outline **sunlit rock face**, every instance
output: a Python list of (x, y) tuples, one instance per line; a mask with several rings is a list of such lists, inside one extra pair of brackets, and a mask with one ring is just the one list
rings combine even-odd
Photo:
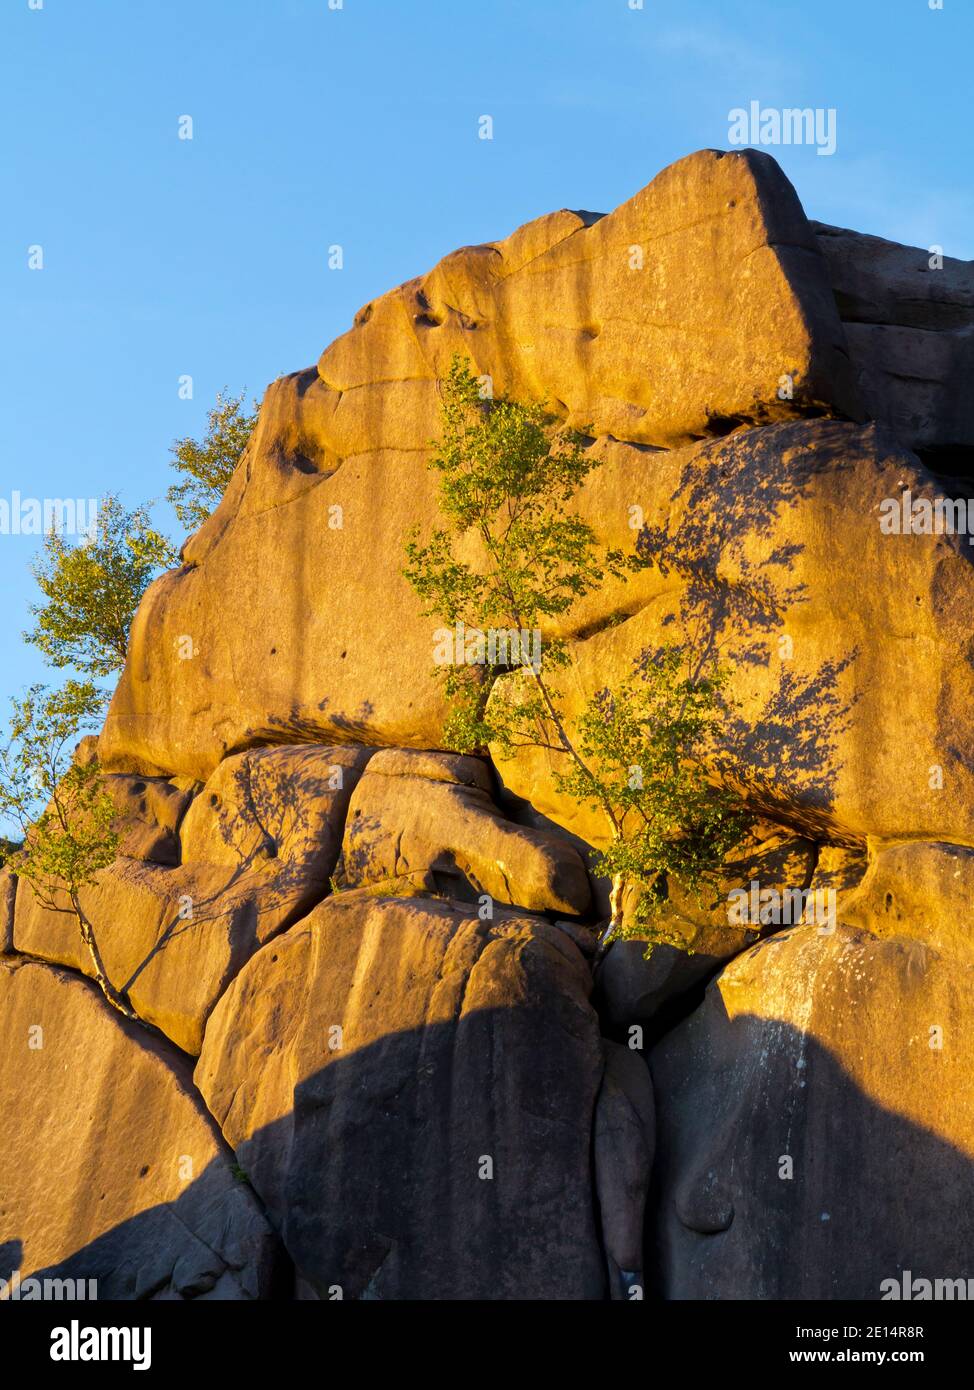
[(547, 400), (562, 419), (599, 437), (654, 449), (679, 445), (739, 426), (825, 413), (857, 413), (841, 325), (818, 246), (793, 189), (770, 156), (706, 151), (677, 162), (607, 217), (562, 211), (528, 224), (503, 241), (454, 251), (436, 269), (371, 302), (312, 369), (283, 378), (268, 389), (255, 436), (219, 510), (184, 547), (184, 567), (161, 578), (145, 597), (132, 633), (131, 653), (101, 741), (102, 758), (121, 771), (185, 773), (204, 779), (224, 754), (247, 744), (310, 737), (416, 747), (436, 746), (445, 710), (433, 675), (431, 626), (401, 575), (403, 536), (414, 523), (433, 524), (434, 484), (425, 467), (430, 439), (438, 432), (438, 380), (458, 351), (501, 393)]
[[(793, 188), (766, 154), (702, 151), (672, 165), (612, 214), (556, 211), (495, 242), (456, 250), (428, 273), (370, 301), (317, 362), (268, 388), (253, 437), (219, 507), (144, 598), (104, 731), (77, 756), (101, 756), (118, 816), (119, 858), (82, 892), (111, 978), (152, 1032), (122, 1023), (81, 975), (92, 969), (71, 913), (0, 874), (0, 1016), (11, 1040), (0, 1061), (0, 1113), (24, 1117), (0, 1200), (0, 1247), (29, 1269), (69, 1267), (120, 1297), (485, 1298), (875, 1298), (907, 1268), (920, 1278), (969, 1278), (973, 1093), (965, 1065), (973, 997), (967, 926), (974, 848), (974, 550), (963, 525), (941, 524), (971, 477), (971, 267), (807, 220)], [(665, 921), (693, 952), (598, 944), (608, 893), (590, 865), (607, 832), (596, 814), (558, 791), (558, 755), (531, 749), (461, 758), (443, 749), (444, 695), (435, 671), (436, 629), (402, 574), (404, 539), (439, 520), (429, 441), (439, 432), (439, 381), (459, 352), (491, 391), (537, 402), (585, 434), (595, 468), (576, 502), (602, 542), (656, 562), (589, 595), (543, 635), (565, 637), (573, 661), (561, 687), (569, 731), (589, 695), (629, 676), (667, 642), (701, 642), (728, 666), (731, 709), (708, 770), (746, 796), (758, 825), (728, 858), (711, 901), (668, 882)], [(752, 888), (830, 896), (828, 920), (734, 921), (728, 899)], [(56, 1135), (58, 1152), (44, 1180), (31, 1176), (29, 1155)], [(47, 1042), (35, 1061), (22, 1039), (40, 1021)], [(194, 1178), (172, 1176), (185, 1148)]]
[[(135, 1011), (189, 1054), (199, 1053), (207, 1016), (237, 971), (261, 944), (304, 915), (325, 895), (338, 858), (348, 802), (371, 750), (347, 746), (296, 745), (256, 750), (226, 759), (194, 797), (182, 820), (175, 845), (176, 866), (168, 867), (122, 855), (79, 894), (84, 909), (97, 926), (98, 943), (110, 981), (125, 989)], [(92, 962), (63, 893), (49, 900), (21, 882), (14, 911), (13, 942), (17, 951), (93, 974)], [(125, 805), (129, 842), (135, 835)]]
[[(648, 458), (621, 444), (606, 444), (604, 461), (579, 507), (610, 543), (656, 557), (661, 564), (625, 583), (611, 583), (580, 605), (571, 668), (559, 683), (570, 725), (596, 690), (620, 684), (665, 642), (689, 640), (717, 651), (732, 672), (729, 693), (737, 708), (723, 730), (718, 767), (747, 788), (752, 801), (824, 838), (864, 842), (866, 835), (974, 839), (974, 667), (968, 614), (974, 609), (974, 552), (965, 535), (883, 530), (904, 495), (931, 508), (941, 492), (936, 478), (884, 427), (818, 420), (779, 424)], [(504, 783), (560, 824), (594, 844), (605, 840), (606, 828), (597, 812), (559, 796), (551, 774), (566, 767), (563, 755), (532, 748), (497, 766)]]

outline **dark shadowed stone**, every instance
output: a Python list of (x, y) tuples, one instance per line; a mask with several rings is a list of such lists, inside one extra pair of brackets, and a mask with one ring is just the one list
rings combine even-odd
[(441, 901), (369, 897), (360, 891), (332, 898), (254, 957), (221, 1001), (210, 1020), (195, 1079), (272, 1217), (304, 1279), (322, 1297), (338, 1285), (346, 1298), (583, 1299), (603, 1296), (606, 1270), (598, 1240), (591, 1163), (593, 1113), (603, 1067), (598, 1021), (588, 1002), (590, 971), (567, 935), (541, 919), (499, 912), (492, 923)]
[(848, 899), (835, 932), (805, 925), (769, 938), (732, 961), (708, 990), (703, 1004), (653, 1050), (651, 1059), (658, 1105), (655, 1231), (661, 1292), (680, 1299), (879, 1299), (906, 1270), (922, 1279), (974, 1278), (974, 1090), (970, 1070), (974, 960), (968, 923), (974, 876), (974, 850), (919, 842), (878, 852), (858, 895)]
[(907, 446), (922, 451), (974, 449), (974, 264), (944, 256), (940, 265), (929, 249), (909, 247), (853, 231), (812, 223), (829, 271), (862, 404), (869, 416), (891, 426)]
[(652, 1170), (655, 1141), (655, 1112), (652, 1082), (643, 1053), (603, 1039), (606, 1066), (597, 1104), (594, 1137), (595, 1171), (603, 1240), (608, 1267), (610, 1296), (614, 1301), (630, 1298), (636, 1289), (645, 1293), (643, 1238), (646, 1203)]

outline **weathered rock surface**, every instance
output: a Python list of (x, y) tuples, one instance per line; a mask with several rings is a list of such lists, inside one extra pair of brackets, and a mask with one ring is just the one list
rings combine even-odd
[[(55, 967), (90, 968), (74, 919), (0, 873), (0, 1117), (0, 1245), (9, 1268), (98, 1278), (101, 1297), (443, 1298), (629, 1298), (641, 1288), (672, 1298), (879, 1298), (884, 1280), (971, 1276), (974, 1115), (969, 1069), (974, 954), (967, 922), (974, 881), (974, 552), (964, 535), (883, 532), (881, 505), (965, 490), (974, 438), (974, 278), (968, 265), (808, 221), (775, 161), (752, 150), (682, 159), (609, 216), (561, 210), (488, 245), (467, 247), (365, 307), (316, 365), (270, 386), (251, 442), (219, 506), (141, 603), (105, 731), (78, 754), (103, 760), (118, 813), (120, 857), (83, 896), (111, 977), (142, 1017), (199, 1060), (194, 1078), (296, 1263), (276, 1282), (281, 1253), (252, 1190), (240, 1182), (174, 1047), (114, 1015), (90, 984)], [(664, 644), (690, 641), (728, 665), (730, 712), (709, 767), (769, 820), (727, 871), (721, 902), (702, 910), (672, 882), (666, 920), (694, 953), (617, 942), (602, 960), (594, 936), (606, 885), (587, 879), (585, 854), (606, 841), (598, 816), (557, 793), (550, 753), (526, 750), (500, 764), (438, 752), (446, 709), (433, 664), (436, 628), (401, 573), (406, 532), (439, 521), (428, 443), (439, 429), (439, 381), (458, 352), (501, 394), (548, 402), (558, 419), (591, 434), (596, 468), (577, 501), (601, 541), (653, 562), (588, 596), (544, 635), (566, 638), (573, 661), (560, 680), (570, 728), (593, 692), (626, 679)], [(839, 927), (730, 924), (725, 895), (732, 887), (805, 888), (836, 890)], [(632, 1025), (652, 1048), (653, 1078), (628, 1040)], [(490, 921), (459, 900), (487, 894), (496, 904)]]
[(928, 249), (907, 247), (872, 236), (813, 222), (818, 243), (825, 258), (843, 324), (860, 400), (867, 414), (890, 425), (908, 447), (926, 452), (974, 448), (974, 264), (947, 257), (938, 258)]
[(490, 924), (469, 911), (431, 900), (374, 898), (358, 892), (333, 897), (255, 956), (226, 993), (211, 1017), (194, 1079), (274, 1220), (301, 1274), (321, 1295), (337, 1284), (348, 1298), (589, 1298), (601, 1296), (605, 1285), (603, 1258), (597, 1239), (590, 1162), (593, 1110), (603, 1071), (597, 1019), (588, 1002), (590, 971), (566, 935), (541, 919), (498, 912)]
[[(416, 412), (413, 399), (431, 377), (445, 374), (452, 353), (462, 351), (492, 377), (495, 392), (560, 402), (570, 425), (642, 444), (668, 448), (725, 429), (728, 422), (766, 422), (812, 411), (853, 408), (843, 338), (824, 263), (794, 190), (772, 158), (752, 150), (736, 155), (707, 149), (673, 164), (607, 217), (563, 211), (527, 224), (504, 242), (462, 249), (445, 258), (431, 273), (373, 301), (359, 314), (355, 328), (326, 349), (318, 364), (319, 378), (341, 394), (332, 428), (347, 437), (359, 423), (362, 448), (375, 447), (388, 403)], [(794, 399), (783, 398), (779, 388), (783, 373), (795, 378)], [(424, 445), (428, 436), (403, 438), (397, 415), (395, 444)]]
[[(819, 838), (862, 844), (867, 836), (974, 839), (974, 729), (969, 718), (974, 692), (968, 615), (974, 605), (974, 558), (964, 535), (883, 534), (880, 504), (906, 491), (932, 500), (941, 494), (934, 477), (884, 430), (835, 421), (808, 421), (747, 431), (689, 450), (638, 458), (623, 444), (605, 446), (605, 461), (580, 503), (610, 543), (625, 545), (631, 506), (641, 508), (639, 539), (630, 530), (628, 543), (663, 563), (626, 584), (609, 585), (577, 613), (582, 637), (572, 645), (573, 666), (561, 684), (570, 723), (595, 691), (631, 676), (641, 655), (670, 642), (714, 643), (732, 674), (728, 693), (735, 703), (715, 765), (747, 790), (755, 805)], [(498, 772), (512, 791), (591, 844), (603, 843), (607, 833), (597, 813), (559, 798), (549, 773), (556, 754), (521, 748), (515, 761), (498, 762)]]
[(651, 1058), (658, 1104), (657, 1235), (663, 1294), (668, 1298), (879, 1299), (883, 1283), (907, 1270), (920, 1279), (974, 1277), (974, 1219), (969, 1198), (974, 1170), (974, 1092), (969, 1069), (974, 952), (967, 921), (974, 882), (974, 849), (918, 842), (879, 852), (834, 934), (807, 925), (768, 939), (735, 959), (709, 988), (703, 1006), (658, 1045)]
[[(603, 218), (563, 211), (530, 223), (502, 242), (457, 250), (433, 270), (363, 307), (352, 330), (325, 351), (317, 367), (277, 381), (266, 395), (255, 435), (219, 509), (184, 548), (184, 566), (153, 584), (132, 627), (129, 658), (101, 739), (101, 758), (113, 770), (208, 776), (223, 756), (243, 746), (298, 737), (417, 747), (436, 746), (445, 712), (432, 669), (432, 627), (401, 575), (403, 537), (411, 525), (435, 516), (434, 484), (425, 467), (429, 439), (438, 432), (438, 379), (458, 350), (493, 379), (494, 391), (547, 400), (569, 423), (642, 446), (674, 445), (725, 431), (737, 423), (789, 419), (810, 412), (855, 411), (842, 331), (822, 257), (793, 189), (770, 156), (751, 150), (729, 154), (705, 150), (671, 166), (615, 212)], [(794, 388), (782, 398), (780, 381), (787, 374)]]
[(374, 885), (389, 895), (427, 890), (470, 901), (486, 894), (495, 900), (530, 910), (584, 913), (591, 902), (587, 869), (575, 849), (562, 838), (516, 825), (502, 816), (482, 783), (488, 780), (486, 765), (481, 760), (440, 755), (431, 769), (432, 754), (384, 749), (373, 756), (351, 799), (342, 854), (344, 880), (349, 887)]
[(756, 923), (731, 921), (730, 894), (737, 889), (750, 893), (752, 881), (762, 890), (776, 892), (784, 903), (786, 893), (809, 889), (816, 860), (815, 846), (807, 839), (782, 834), (773, 825), (758, 822), (748, 840), (725, 866), (719, 892), (712, 903), (701, 905), (676, 882), (670, 885), (668, 904), (662, 915), (660, 926), (687, 942), (687, 949), (664, 943), (655, 945), (647, 960), (645, 939), (616, 940), (609, 946), (598, 971), (596, 997), (603, 1020), (614, 1027), (653, 1021), (663, 1008), (706, 980), (723, 964), (763, 937), (780, 929), (781, 922)]
[[(135, 1011), (189, 1053), (198, 1054), (206, 1017), (235, 974), (260, 944), (300, 917), (325, 895), (338, 855), (349, 798), (370, 751), (363, 748), (299, 745), (258, 750), (226, 759), (196, 798), (181, 823), (182, 864), (176, 869), (121, 858), (98, 876), (97, 884), (81, 891), (81, 902), (93, 925), (108, 975), (115, 987), (125, 989)], [(19, 885), (13, 941), (18, 951), (91, 973), (91, 962), (65, 898), (60, 894), (53, 907), (42, 902), (27, 883)]]
[(644, 1222), (655, 1148), (655, 1108), (651, 1077), (644, 1057), (639, 1052), (603, 1039), (606, 1067), (597, 1102), (593, 1147), (602, 1236), (608, 1265), (610, 1297), (615, 1301), (645, 1294), (643, 1255)]
[(91, 985), (46, 965), (8, 960), (0, 963), (0, 1111), (4, 1138), (0, 1148), (0, 1245), (4, 1252), (3, 1278), (19, 1268), (23, 1280), (34, 1277), (96, 1281), (98, 1299), (193, 1298), (258, 1299), (275, 1293), (277, 1273), (287, 1274), (280, 1246), (250, 1189), (232, 1175), (233, 1158), (192, 1086), (189, 1070), (176, 1052), (114, 1014)]
[(174, 786), (167, 778), (149, 778), (120, 774), (109, 774), (104, 779), (106, 788), (120, 813), (114, 827), (121, 836), (118, 853), (124, 856), (165, 865), (177, 865), (180, 856), (179, 823), (192, 799), (192, 791)]
[(183, 862), (219, 866), (240, 874), (268, 865), (276, 892), (266, 895), (270, 901), (286, 895), (298, 911), (311, 904), (325, 887), (336, 862), (350, 798), (373, 750), (353, 746), (296, 745), (266, 747), (232, 756), (220, 764), (188, 811), (181, 832)]
[[(199, 786), (188, 779), (170, 780), (164, 777), (143, 777), (137, 774), (112, 773), (103, 775), (103, 786), (115, 804), (118, 814), (113, 823), (113, 829), (120, 837), (118, 852), (120, 856), (172, 866), (180, 862), (179, 824)], [(98, 757), (98, 737), (89, 735), (80, 740), (74, 754), (75, 763), (86, 764)]]

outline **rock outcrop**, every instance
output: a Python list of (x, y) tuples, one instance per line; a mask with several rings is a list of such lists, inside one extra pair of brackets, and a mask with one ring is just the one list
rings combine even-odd
[[(370, 751), (358, 748), (299, 745), (263, 749), (225, 759), (194, 800), (182, 820), (180, 866), (173, 869), (120, 857), (80, 894), (83, 907), (94, 926), (108, 976), (115, 988), (123, 989), (139, 1015), (192, 1055), (200, 1051), (206, 1017), (238, 970), (261, 944), (303, 915), (327, 893), (329, 878), (337, 862), (348, 801)], [(20, 884), (14, 919), (14, 946), (22, 953), (92, 973), (91, 959), (81, 940), (77, 922), (63, 893), (46, 902), (26, 882)]]
[(492, 379), (494, 392), (547, 400), (570, 425), (647, 450), (721, 434), (738, 425), (857, 410), (838, 314), (818, 245), (791, 185), (766, 154), (704, 151), (677, 162), (606, 218), (563, 211), (530, 223), (503, 241), (457, 251), (429, 273), (370, 303), (313, 369), (282, 379), (267, 391), (256, 434), (219, 509), (183, 549), (184, 567), (159, 579), (146, 597), (131, 634), (130, 656), (101, 739), (102, 758), (120, 771), (179, 772), (205, 779), (223, 756), (243, 746), (298, 737), (417, 747), (437, 746), (444, 712), (432, 670), (432, 628), (401, 576), (403, 536), (412, 523), (435, 516), (433, 484), (424, 465), (429, 441), (438, 431), (438, 380), (458, 350)]
[[(124, 1022), (100, 1000), (69, 904), (0, 873), (0, 1117), (12, 1137), (0, 1157), (0, 1244), (12, 1269), (98, 1279), (100, 1297), (450, 1299), (875, 1298), (898, 1276), (970, 1278), (974, 1092), (966, 1064), (974, 1005), (967, 909), (974, 886), (974, 550), (949, 503), (965, 494), (974, 444), (974, 284), (970, 265), (809, 221), (779, 167), (763, 153), (703, 151), (673, 165), (611, 214), (557, 211), (496, 242), (464, 248), (366, 306), (314, 366), (274, 382), (223, 501), (143, 599), (104, 730), (77, 753), (102, 760), (117, 813), (119, 858), (81, 893), (111, 979), (150, 1029)], [(708, 775), (739, 793), (757, 819), (754, 834), (729, 857), (712, 903), (669, 880), (663, 920), (674, 945), (600, 941), (608, 892), (591, 865), (607, 834), (597, 812), (566, 797), (551, 748), (465, 758), (444, 750), (445, 699), (433, 664), (437, 628), (402, 575), (404, 538), (439, 522), (428, 444), (439, 428), (439, 382), (458, 352), (494, 393), (538, 401), (585, 435), (594, 468), (576, 502), (602, 544), (641, 555), (647, 565), (590, 593), (542, 634), (564, 640), (569, 662), (554, 678), (571, 731), (594, 692), (625, 680), (669, 643), (691, 642), (725, 663), (731, 712), (707, 758)], [(801, 904), (824, 894), (829, 914), (731, 918), (729, 896), (755, 886)]]

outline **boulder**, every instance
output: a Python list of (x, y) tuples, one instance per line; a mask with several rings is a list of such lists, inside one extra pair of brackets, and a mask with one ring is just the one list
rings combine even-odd
[(658, 1108), (656, 1237), (663, 1295), (681, 1299), (879, 1299), (902, 1287), (903, 1279), (974, 1278), (974, 1219), (969, 1198), (974, 1169), (974, 1092), (969, 1067), (974, 956), (967, 920), (974, 879), (974, 849), (916, 842), (878, 850), (857, 895), (848, 899), (835, 931), (805, 925), (768, 938), (735, 959), (711, 985), (700, 1008), (656, 1046), (651, 1058)]
[[(885, 430), (836, 421), (806, 421), (740, 432), (722, 440), (647, 458), (620, 444), (604, 446), (604, 462), (580, 501), (580, 511), (596, 522), (606, 542), (637, 550), (653, 564), (626, 584), (611, 584), (579, 606), (571, 666), (557, 681), (570, 727), (594, 691), (628, 680), (665, 643), (691, 643), (697, 652), (712, 647), (729, 670), (731, 709), (711, 761), (715, 773), (744, 793), (755, 809), (828, 843), (862, 846), (867, 837), (941, 837), (974, 843), (974, 734), (969, 716), (974, 698), (968, 615), (974, 605), (974, 550), (961, 535), (889, 532), (887, 502), (908, 493), (933, 503), (942, 493), (935, 477)], [(499, 773), (508, 789), (592, 845), (605, 843), (607, 832), (598, 813), (559, 795), (551, 773), (565, 755), (522, 747), (511, 761), (494, 749)]]
[[(125, 990), (135, 1011), (191, 1055), (199, 1053), (206, 1017), (235, 974), (261, 944), (302, 916), (327, 893), (329, 877), (337, 861), (349, 798), (370, 751), (362, 748), (301, 745), (263, 749), (237, 755), (221, 764), (186, 813), (181, 826), (182, 864), (172, 869), (120, 857), (80, 894), (113, 986)], [(64, 894), (43, 901), (28, 884), (21, 884), (15, 915), (14, 942), (17, 951), (91, 973), (90, 959)]]
[(15, 1269), (21, 1273), (20, 1299), (41, 1296), (28, 1279), (85, 1280), (80, 1296), (87, 1299), (216, 1298), (241, 1300), (270, 1297), (288, 1275), (281, 1248), (250, 1188), (234, 1176), (233, 1157), (194, 1090), (189, 1069), (176, 1051), (108, 1007), (93, 986), (54, 968), (29, 961), (0, 961), (0, 1110), (4, 1140), (0, 1150), (0, 1241), (6, 1262), (0, 1275), (7, 1283)]
[[(444, 375), (452, 355), (460, 351), (491, 377), (495, 393), (552, 401), (573, 427), (659, 448), (683, 444), (742, 422), (763, 423), (811, 412), (855, 409), (842, 333), (823, 258), (794, 190), (773, 158), (753, 150), (733, 153), (705, 150), (675, 162), (608, 216), (562, 211), (529, 223), (503, 242), (461, 249), (444, 259), (432, 272), (374, 300), (357, 316), (354, 328), (326, 349), (318, 363), (318, 377), (340, 395), (330, 426), (336, 452), (385, 444), (424, 446), (428, 438), (407, 427), (431, 378)], [(783, 374), (793, 377), (790, 399), (780, 388)]]
[(438, 380), (459, 351), (503, 393), (547, 401), (565, 422), (654, 451), (750, 424), (813, 414), (856, 411), (842, 331), (821, 253), (791, 185), (769, 155), (702, 151), (674, 164), (608, 217), (562, 211), (532, 222), (503, 241), (458, 250), (429, 272), (363, 306), (351, 330), (325, 350), (317, 366), (281, 379), (267, 390), (256, 431), (220, 506), (184, 548), (182, 567), (163, 576), (147, 592), (130, 633), (129, 654), (100, 742), (100, 756), (109, 770), (206, 778), (227, 754), (255, 744), (301, 738), (423, 748), (438, 744), (445, 711), (432, 660), (434, 627), (401, 574), (405, 534), (436, 517), (435, 481), (426, 468), (430, 439), (439, 432)]
[[(348, 887), (373, 885), (387, 895), (427, 891), (473, 901), (486, 894), (496, 901), (536, 911), (584, 913), (591, 902), (587, 871), (577, 851), (559, 835), (523, 828), (503, 818), (483, 784), (488, 770), (481, 760), (437, 755), (432, 777), (425, 772), (434, 754), (390, 749), (376, 753), (352, 795), (343, 846), (343, 878)], [(478, 785), (459, 780), (481, 773)]]
[(654, 945), (647, 957), (647, 939), (614, 940), (604, 955), (597, 976), (596, 997), (603, 1022), (617, 1028), (657, 1021), (668, 1022), (667, 1011), (710, 977), (723, 964), (764, 936), (779, 930), (782, 922), (738, 921), (731, 909), (733, 891), (751, 893), (751, 884), (758, 884), (760, 890), (775, 890), (783, 904), (788, 894), (810, 889), (817, 849), (808, 839), (781, 833), (780, 828), (760, 821), (724, 867), (719, 890), (710, 902), (699, 903), (677, 882), (672, 883), (659, 925), (665, 933), (685, 940), (685, 948), (665, 941)]
[(860, 400), (868, 416), (889, 425), (908, 447), (936, 455), (974, 447), (974, 264), (932, 253), (936, 250), (908, 247), (858, 232), (812, 223), (826, 262), (842, 321)]
[(587, 1001), (592, 977), (568, 936), (544, 920), (497, 910), (492, 922), (481, 921), (471, 909), (435, 900), (378, 898), (359, 891), (334, 896), (252, 958), (212, 1014), (194, 1079), (270, 1213), (305, 1283), (324, 1297), (339, 1287), (346, 1299), (572, 1299), (601, 1297), (606, 1279), (597, 1233), (590, 1165), (593, 1114), (603, 1068), (597, 1017)]
[(186, 815), (181, 834), (183, 862), (248, 873), (260, 866), (269, 866), (276, 890), (269, 898), (279, 897), (285, 892), (294, 899), (299, 910), (320, 896), (336, 863), (351, 796), (373, 750), (352, 746), (297, 745), (259, 748), (227, 758), (216, 769)]

